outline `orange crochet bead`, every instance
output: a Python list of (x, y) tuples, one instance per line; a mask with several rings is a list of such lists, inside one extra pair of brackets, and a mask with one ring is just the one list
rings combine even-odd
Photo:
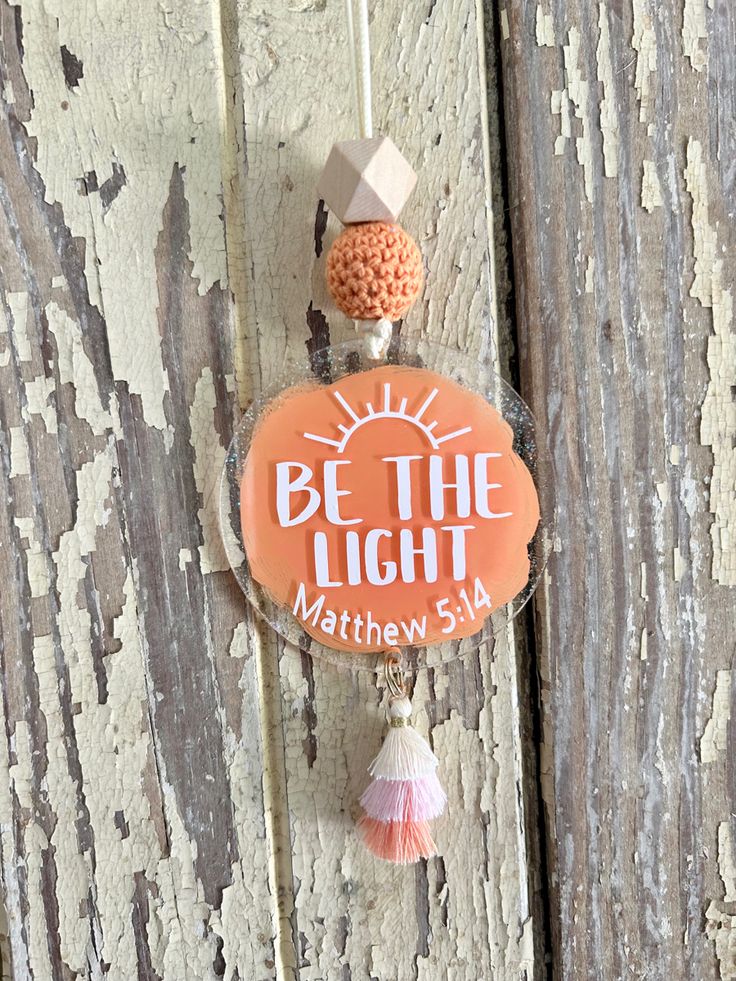
[(383, 222), (368, 222), (347, 226), (334, 243), (327, 258), (327, 281), (330, 292), (338, 308), (351, 318), (357, 320), (370, 320), (384, 318), (393, 321), (400, 319), (409, 309), (418, 296), (423, 283), (422, 257), (416, 242), (398, 224)]

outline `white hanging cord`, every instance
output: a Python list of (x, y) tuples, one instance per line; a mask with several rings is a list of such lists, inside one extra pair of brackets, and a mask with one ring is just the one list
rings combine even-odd
[[(358, 134), (361, 139), (370, 139), (373, 135), (372, 108), (372, 89), (368, 0), (345, 0), (347, 31), (351, 78)], [(392, 323), (384, 317), (376, 321), (355, 321), (357, 329), (363, 333), (369, 360), (380, 360), (386, 356), (392, 337)], [(356, 29), (355, 4), (357, 4), (357, 36)]]
[(361, 102), (358, 71), (355, 30), (353, 10), (353, 0), (345, 0), (345, 8), (348, 42), (348, 46), (351, 80), (351, 86), (354, 102), (354, 109), (358, 134), (361, 135), (362, 126), (361, 117)]
[(372, 138), (373, 133), (372, 114), (372, 91), (369, 23), (368, 10), (368, 0), (358, 0), (360, 53), (360, 71), (362, 102), (362, 134), (364, 138)]
[[(345, 0), (351, 78), (355, 104), (358, 133), (361, 138), (372, 138), (373, 133), (372, 114), (372, 92), (368, 0)], [(354, 7), (357, 2), (357, 36)]]

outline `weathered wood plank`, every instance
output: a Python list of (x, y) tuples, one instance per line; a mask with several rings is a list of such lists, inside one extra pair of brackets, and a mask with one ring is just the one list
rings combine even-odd
[(735, 790), (732, 747), (736, 488), (733, 307), (734, 265), (734, 91), (735, 11), (728, 2), (522, 3), (507, 5), (503, 61), (522, 389), (549, 434), (559, 482), (559, 546), (537, 609), (544, 717), (544, 786), (551, 874), (556, 975), (562, 978), (736, 978), (736, 920), (733, 867)]
[[(0, 121), (2, 292), (1, 414), (2, 556), (3, 709), (2, 858), (15, 977), (151, 978), (274, 977), (275, 936), (261, 780), (259, 707), (254, 662), (247, 646), (241, 598), (226, 568), (216, 522), (216, 481), (234, 414), (233, 305), (227, 282), (220, 185), (231, 178), (220, 150), (224, 77), (210, 4), (191, 3), (166, 11), (153, 5), (29, 4), (3, 7), (3, 109)], [(246, 908), (252, 934), (241, 929)]]
[[(15, 977), (268, 978), (388, 977), (526, 978), (533, 976), (538, 926), (526, 857), (534, 847), (513, 634), (464, 663), (437, 667), (419, 677), (415, 698), (445, 766), (451, 813), (439, 835), (443, 858), (409, 871), (380, 867), (358, 847), (351, 825), (366, 763), (382, 736), (378, 693), (371, 683), (285, 650), (250, 620), (227, 568), (217, 529), (217, 479), (237, 408), (271, 378), (286, 355), (345, 336), (350, 328), (325, 302), (322, 263), (335, 227), (316, 208), (313, 183), (332, 139), (344, 133), (348, 104), (342, 15), (335, 4), (75, 4), (31, 0), (1, 7), (3, 59), (0, 128), (0, 481), (8, 506), (0, 513), (4, 738), (0, 739), (0, 845)], [(492, 227), (500, 218), (486, 125), (482, 27), (474, 5), (458, 0), (423, 11), (382, 4), (374, 23), (379, 120), (420, 167), (422, 184), (405, 216), (424, 249), (430, 272), (427, 296), (404, 326), (483, 357), (499, 358)]]
[[(353, 826), (366, 767), (382, 739), (383, 715), (372, 678), (355, 676), (278, 647), (286, 765), (285, 810), (280, 822), (294, 883), (293, 908), (284, 908), (297, 948), (294, 972), (299, 978), (437, 977), (447, 970), (454, 978), (520, 978), (533, 976), (535, 928), (527, 865), (530, 833), (523, 807), (523, 751), (512, 635), (464, 663), (437, 667), (418, 678), (414, 704), (441, 757), (450, 795), (449, 818), (439, 830), (440, 858), (410, 870), (387, 867), (364, 855)], [(275, 3), (264, 6), (240, 5), (240, 47), (244, 93), (247, 178), (244, 194), (249, 281), (245, 333), (254, 389), (269, 383), (287, 357), (353, 335), (353, 326), (331, 305), (324, 283), (324, 260), (339, 224), (315, 208), (314, 184), (333, 141), (353, 136), (347, 55), (340, 5)], [(401, 221), (417, 237), (428, 266), (427, 291), (401, 328), (483, 357), (498, 358), (496, 308), (492, 294), (493, 258), (490, 157), (486, 122), (483, 28), (474, 5), (459, 1), (424, 8), (391, 3), (374, 5), (373, 20), (376, 129), (390, 134), (419, 173), (419, 183)], [(278, 650), (273, 644), (261, 653), (266, 665)]]

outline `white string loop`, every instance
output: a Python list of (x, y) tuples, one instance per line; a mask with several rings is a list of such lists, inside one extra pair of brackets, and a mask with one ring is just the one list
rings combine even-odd
[(378, 320), (356, 320), (355, 324), (359, 331), (363, 334), (368, 358), (375, 361), (381, 360), (386, 357), (393, 335), (393, 324), (385, 317)]

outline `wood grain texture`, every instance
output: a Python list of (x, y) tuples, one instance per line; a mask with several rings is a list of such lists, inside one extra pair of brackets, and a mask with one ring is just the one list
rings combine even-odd
[(559, 484), (558, 548), (537, 606), (536, 630), (542, 665), (544, 798), (547, 822), (555, 973), (559, 978), (736, 978), (736, 912), (734, 888), (734, 591), (736, 477), (733, 308), (735, 227), (734, 8), (727, 1), (536, 3), (521, 0), (501, 12), (506, 28), (502, 48), (522, 389), (550, 436)]
[[(380, 866), (357, 845), (352, 822), (367, 763), (382, 738), (380, 694), (371, 682), (284, 649), (266, 629), (250, 621), (225, 559), (217, 524), (217, 481), (239, 406), (275, 379), (282, 361), (348, 335), (352, 328), (327, 302), (322, 265), (337, 224), (318, 205), (313, 186), (332, 141), (350, 135), (341, 6), (335, 2), (124, 4), (27, 0), (0, 6), (3, 59), (0, 125), (0, 478), (0, 551), (3, 696), (0, 747), (0, 849), (15, 978), (226, 979), (531, 978), (542, 949), (535, 900), (533, 797), (514, 635), (471, 658), (421, 674), (414, 694), (419, 717), (443, 761), (451, 811), (438, 836), (443, 857), (407, 870)], [(483, 25), (474, 4), (455, 0), (423, 9), (382, 3), (373, 16), (377, 74), (383, 81), (377, 121), (421, 172), (421, 184), (401, 218), (423, 247), (431, 286), (403, 328), (498, 362), (496, 235), (498, 151), (487, 130)]]
[[(223, 93), (210, 81), (223, 73), (209, 5), (192, 4), (167, 13), (146, 4), (103, 10), (93, 5), (2, 7), (4, 62), (2, 127), (2, 437), (2, 557), (3, 705), (2, 858), (15, 977), (273, 977), (275, 928), (268, 876), (269, 858), (262, 793), (258, 693), (240, 596), (226, 568), (217, 527), (214, 492), (234, 409), (232, 298), (227, 290), (221, 184), (227, 178), (220, 150)], [(251, 933), (242, 933), (242, 909), (248, 905)]]

